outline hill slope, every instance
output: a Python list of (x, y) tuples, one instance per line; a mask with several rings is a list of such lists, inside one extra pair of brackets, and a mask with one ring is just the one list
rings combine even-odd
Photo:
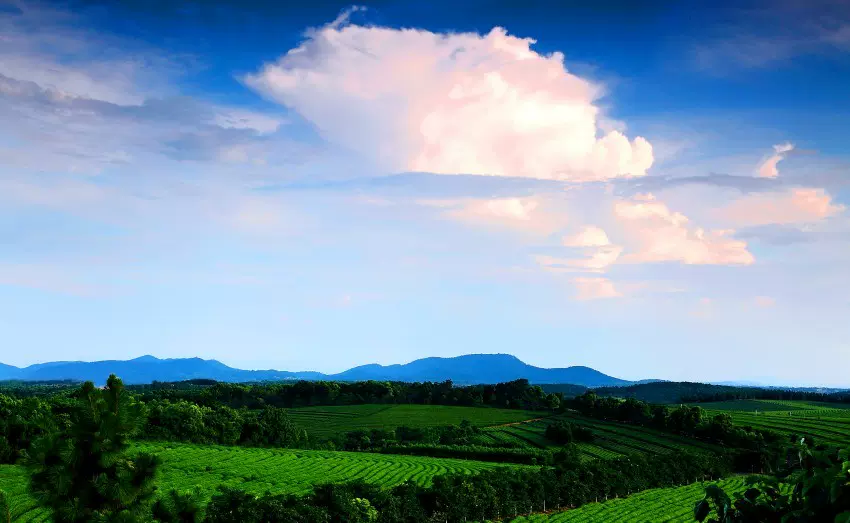
[(44, 363), (21, 368), (0, 364), (0, 380), (16, 379), (29, 381), (70, 379), (102, 382), (111, 373), (121, 376), (127, 384), (149, 383), (153, 381), (181, 381), (191, 379), (209, 379), (228, 382), (316, 379), (347, 381), (378, 380), (389, 381), (440, 381), (451, 380), (457, 384), (496, 383), (525, 378), (534, 383), (567, 383), (591, 387), (626, 385), (632, 383), (609, 376), (590, 368), (578, 366), (565, 368), (545, 369), (526, 364), (514, 356), (503, 354), (479, 354), (445, 358), (425, 358), (405, 364), (384, 366), (376, 364), (359, 366), (337, 374), (324, 374), (316, 372), (295, 372), (271, 370), (247, 370), (235, 369), (215, 360), (206, 360), (198, 358), (172, 359), (159, 359), (152, 356), (144, 356), (131, 360), (113, 360), (90, 362), (73, 361)]

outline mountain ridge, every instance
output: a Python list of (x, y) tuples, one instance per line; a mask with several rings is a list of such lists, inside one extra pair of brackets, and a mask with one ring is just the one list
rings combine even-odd
[(149, 354), (128, 360), (104, 360), (91, 362), (73, 361), (48, 362), (22, 367), (0, 364), (0, 380), (40, 381), (70, 379), (100, 383), (110, 374), (116, 374), (129, 384), (141, 384), (156, 381), (180, 381), (190, 379), (210, 379), (229, 382), (255, 381), (313, 380), (360, 381), (366, 380), (393, 381), (444, 381), (449, 379), (458, 384), (495, 383), (524, 378), (533, 383), (559, 383), (580, 385), (590, 387), (628, 385), (635, 383), (607, 375), (589, 367), (544, 368), (530, 365), (510, 354), (470, 354), (452, 357), (426, 357), (402, 364), (384, 365), (373, 363), (353, 367), (340, 373), (328, 374), (312, 371), (247, 370), (230, 367), (218, 361), (199, 358), (157, 358)]

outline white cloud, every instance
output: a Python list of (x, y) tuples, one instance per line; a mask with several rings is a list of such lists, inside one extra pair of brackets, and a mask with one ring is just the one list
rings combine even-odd
[(544, 198), (539, 196), (530, 197), (479, 199), (420, 200), (418, 204), (442, 209), (441, 214), (452, 219), (474, 225), (487, 226), (510, 229), (545, 235), (555, 232), (563, 227), (566, 223), (567, 217), (562, 211), (551, 209)]
[(756, 260), (748, 250), (746, 242), (732, 238), (732, 230), (706, 230), (692, 225), (687, 217), (681, 213), (672, 211), (662, 202), (655, 200), (634, 201), (622, 200), (615, 203), (615, 214), (629, 234), (629, 239), (637, 245), (637, 249), (623, 257), (623, 261), (634, 263), (643, 263), (675, 261), (687, 264), (726, 265), (750, 265)]
[(534, 257), (535, 261), (545, 269), (551, 272), (603, 272), (610, 266), (616, 262), (623, 250), (623, 247), (614, 245), (607, 245), (594, 248), (588, 248), (583, 250), (584, 256), (579, 258), (561, 258), (544, 255), (538, 255)]
[(750, 194), (737, 199), (715, 211), (715, 216), (719, 219), (738, 226), (755, 226), (775, 224), (785, 225), (792, 224), (811, 223), (831, 217), (843, 212), (844, 206), (833, 202), (831, 197), (825, 190), (816, 188), (793, 188), (784, 191)]
[(605, 231), (595, 226), (586, 226), (578, 233), (572, 236), (563, 238), (563, 245), (569, 247), (600, 247), (610, 245), (609, 239)]
[(788, 153), (794, 149), (794, 145), (790, 143), (785, 143), (772, 146), (774, 149), (774, 154), (767, 158), (760, 166), (758, 170), (759, 177), (766, 178), (775, 178), (779, 176), (778, 163), (784, 159)]
[(622, 293), (618, 290), (610, 280), (603, 278), (591, 278), (581, 277), (572, 280), (576, 288), (577, 292), (575, 298), (578, 300), (590, 300), (621, 297)]
[(534, 39), (514, 37), (499, 27), (484, 35), (469, 33), (438, 34), (422, 30), (363, 27), (339, 20), (309, 33), (305, 42), (243, 80), (247, 85), (294, 110), (313, 123), (327, 139), (374, 160), (390, 171), (419, 171), (443, 174), (470, 174), (580, 180), (644, 175), (653, 163), (652, 147), (642, 136), (631, 140), (618, 130), (600, 134), (601, 113), (594, 103), (601, 93), (601, 88), (565, 70), (563, 54), (542, 55), (531, 49)]

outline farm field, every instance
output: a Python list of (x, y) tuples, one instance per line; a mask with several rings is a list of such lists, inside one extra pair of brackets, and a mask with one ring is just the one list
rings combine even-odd
[(714, 482), (700, 482), (680, 487), (654, 489), (637, 493), (629, 497), (588, 504), (575, 509), (554, 513), (515, 518), (511, 523), (576, 523), (593, 522), (597, 523), (616, 522), (679, 522), (684, 523), (693, 521), (693, 506), (704, 496), (704, 488), (711, 484), (718, 484), (731, 496), (746, 490), (748, 486), (744, 477), (736, 477)]
[(592, 443), (582, 443), (578, 445), (586, 459), (609, 459), (637, 453), (660, 454), (682, 449), (693, 450), (709, 450), (714, 446), (692, 439), (678, 436), (643, 427), (629, 425), (624, 423), (603, 421), (576, 415), (566, 414), (525, 423), (485, 428), (483, 432), (485, 437), (498, 441), (512, 441), (525, 446), (544, 448), (556, 445), (544, 437), (546, 426), (556, 420), (562, 419), (590, 429), (596, 438)]
[(477, 426), (488, 426), (504, 424), (543, 417), (546, 413), (522, 410), (432, 405), (405, 405), (366, 404), (365, 405), (312, 407), (289, 409), (287, 412), (292, 420), (305, 429), (311, 437), (320, 439), (330, 437), (338, 433), (362, 429), (367, 430), (403, 426), (418, 427), (441, 426), (456, 424), (466, 420)]
[[(160, 489), (166, 491), (173, 488), (184, 490), (197, 485), (210, 498), (220, 484), (259, 494), (266, 492), (302, 494), (308, 492), (312, 485), (319, 483), (342, 482), (360, 479), (386, 487), (391, 487), (410, 479), (421, 485), (428, 485), (434, 476), (451, 472), (471, 473), (501, 466), (517, 466), (489, 462), (366, 453), (285, 449), (266, 449), (167, 443), (147, 443), (134, 445), (134, 450), (156, 453), (163, 461), (157, 483)], [(21, 466), (0, 466), (0, 489), (5, 490), (13, 496), (14, 521), (44, 521), (44, 513), (26, 493), (26, 474)]]
[(815, 416), (822, 415), (845, 416), (850, 417), (850, 404), (813, 402), (788, 400), (736, 400), (717, 402), (697, 403), (691, 404), (709, 410), (721, 410), (729, 412), (774, 412), (791, 413), (790, 416)]
[(786, 435), (808, 435), (814, 437), (817, 441), (831, 445), (840, 446), (850, 445), (850, 405), (796, 401), (762, 400), (736, 400), (734, 401), (696, 404), (707, 410), (709, 415), (726, 413), (730, 415), (736, 425), (767, 429)]

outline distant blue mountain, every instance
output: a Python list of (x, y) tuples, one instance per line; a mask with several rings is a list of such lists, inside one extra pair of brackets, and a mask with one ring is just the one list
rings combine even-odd
[(581, 385), (589, 387), (625, 385), (631, 382), (612, 377), (588, 367), (578, 366), (551, 369), (536, 367), (525, 363), (514, 356), (505, 354), (475, 354), (448, 358), (428, 357), (405, 364), (383, 366), (376, 364), (362, 365), (332, 376), (333, 380), (358, 381), (367, 379), (401, 381), (443, 381), (449, 379), (459, 384), (504, 382), (524, 378), (533, 383), (557, 384), (562, 383)]
[(198, 358), (167, 359), (145, 356), (130, 360), (112, 360), (92, 362), (50, 362), (21, 368), (0, 364), (0, 380), (11, 379), (32, 381), (59, 380), (90, 380), (101, 384), (109, 374), (116, 374), (129, 384), (149, 383), (153, 381), (179, 381), (191, 379), (208, 379), (230, 382), (325, 379), (343, 381), (379, 380), (388, 381), (444, 381), (449, 379), (458, 384), (495, 383), (524, 378), (533, 383), (560, 384), (572, 384), (590, 387), (627, 385), (631, 382), (609, 376), (590, 368), (581, 366), (548, 369), (528, 365), (512, 355), (502, 354), (478, 354), (446, 358), (433, 357), (416, 360), (406, 364), (385, 366), (374, 364), (359, 366), (337, 374), (324, 374), (310, 371), (298, 372), (271, 370), (247, 370), (235, 369), (215, 360), (206, 360)]

